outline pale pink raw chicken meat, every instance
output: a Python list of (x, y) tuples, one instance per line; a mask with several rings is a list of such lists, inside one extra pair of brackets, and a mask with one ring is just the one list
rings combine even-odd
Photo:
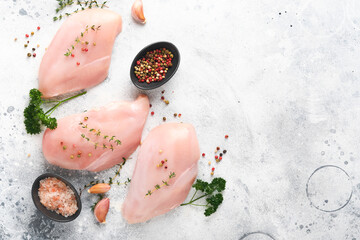
[(58, 127), (54, 130), (46, 129), (43, 138), (42, 146), (44, 155), (48, 162), (63, 168), (71, 169), (95, 171), (102, 171), (122, 162), (124, 158), (128, 158), (136, 149), (140, 143), (143, 128), (147, 118), (149, 110), (149, 102), (148, 97), (144, 95), (140, 95), (134, 102), (114, 102), (103, 107), (78, 114), (68, 116), (58, 120)]
[[(165, 213), (179, 206), (186, 198), (197, 175), (198, 168), (197, 164), (200, 157), (199, 145), (193, 125), (182, 123), (168, 123), (159, 126), (153, 129), (142, 144), (139, 153), (128, 194), (123, 204), (122, 213), (125, 219), (130, 223), (137, 223), (146, 221), (154, 217)], [(175, 173), (175, 177), (169, 179), (170, 173)], [(150, 189), (152, 195), (146, 195)], [(158, 184), (161, 188), (156, 190)], [(161, 167), (161, 161), (165, 162)], [(165, 182), (170, 186), (166, 186)]]
[[(39, 71), (39, 89), (43, 94), (43, 98), (49, 98), (68, 93), (74, 92), (100, 84), (106, 78), (110, 64), (113, 45), (116, 37), (122, 31), (122, 20), (120, 15), (112, 11), (103, 9), (88, 9), (72, 15), (65, 21), (57, 32), (46, 52), (42, 60)], [(70, 49), (75, 57), (63, 55)], [(99, 30), (91, 30), (92, 25), (96, 28), (100, 26)], [(81, 43), (74, 42), (78, 36)], [(84, 31), (88, 25), (88, 32)], [(86, 47), (89, 51), (84, 51)], [(80, 36), (83, 31), (83, 37)], [(72, 44), (75, 48), (72, 50)]]

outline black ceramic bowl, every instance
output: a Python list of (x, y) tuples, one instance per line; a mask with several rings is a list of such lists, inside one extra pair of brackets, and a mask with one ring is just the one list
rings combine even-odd
[[(180, 62), (180, 54), (176, 46), (169, 42), (158, 42), (151, 44), (142, 49), (136, 56), (133, 61), (131, 65), (130, 72), (130, 76), (132, 81), (134, 85), (140, 89), (145, 90), (149, 90), (157, 88), (161, 86), (170, 80), (177, 70), (179, 66)], [(173, 56), (172, 62), (173, 66), (169, 68), (163, 80), (158, 82), (152, 82), (148, 84), (149, 83), (143, 82), (139, 82), (134, 72), (134, 68), (136, 64), (137, 60), (138, 60), (144, 56), (145, 56), (147, 52), (153, 50), (158, 49), (161, 48), (165, 48), (172, 52)]]
[[(81, 212), (82, 206), (80, 197), (73, 185), (61, 176), (51, 173), (47, 173), (40, 175), (34, 182), (32, 188), (32, 198), (37, 209), (47, 217), (51, 219), (52, 220), (59, 222), (69, 222), (77, 218)], [(68, 186), (72, 189), (75, 194), (76, 199), (78, 208), (77, 212), (71, 216), (67, 217), (65, 217), (53, 211), (46, 209), (46, 207), (41, 204), (38, 194), (39, 185), (40, 180), (44, 179), (49, 177), (54, 177), (62, 181)]]

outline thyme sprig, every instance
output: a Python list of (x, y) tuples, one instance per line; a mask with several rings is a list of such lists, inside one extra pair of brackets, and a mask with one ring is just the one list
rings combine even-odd
[(72, 6), (75, 2), (75, 4), (80, 7), (78, 8), (74, 11), (70, 13), (63, 13), (53, 17), (53, 21), (61, 20), (62, 18), (67, 17), (73, 14), (86, 9), (96, 8), (100, 8), (109, 7), (106, 5), (107, 1), (101, 2), (103, 3), (99, 3), (95, 0), (83, 1), (76, 0), (78, 1), (70, 0), (57, 0), (58, 2), (58, 6), (55, 10), (56, 14), (57, 14), (64, 9), (70, 6)]
[[(119, 164), (116, 164), (120, 167), (115, 171), (115, 173), (114, 177), (109, 177), (109, 181), (107, 182), (110, 186), (111, 185), (114, 183), (115, 178), (119, 176), (122, 168), (125, 164), (127, 160), (127, 159), (123, 157), (123, 162)], [(84, 187), (79, 189), (79, 194), (81, 197), (82, 192), (86, 189), (95, 185), (99, 183), (105, 183), (105, 180), (100, 180), (102, 181), (97, 180), (96, 181), (92, 181), (84, 186)], [(131, 179), (127, 178), (127, 180), (123, 183), (126, 187), (127, 185), (127, 184), (131, 182)], [(119, 185), (122, 183), (118, 182), (117, 181), (117, 185)]]
[[(63, 55), (67, 56), (67, 57), (72, 55), (72, 51), (74, 50), (76, 45), (78, 44), (82, 44), (89, 45), (89, 42), (83, 40), (85, 34), (87, 34), (90, 29), (94, 31), (96, 31), (100, 30), (101, 25), (98, 26), (92, 25), (90, 28), (89, 25), (86, 25), (85, 31), (80, 33), (80, 37), (78, 36), (76, 37), (75, 42), (76, 43), (72, 44), (70, 49), (68, 48), (66, 53)], [(93, 45), (96, 46), (96, 44)]]
[[(108, 141), (110, 143), (112, 140), (115, 146), (116, 143), (116, 146), (121, 145), (121, 141), (114, 136), (103, 135), (100, 129), (96, 130), (97, 129), (91, 128), (89, 129), (88, 125), (82, 122), (80, 122), (79, 125), (84, 129), (88, 129), (90, 133), (94, 134), (96, 136), (102, 137), (103, 139)], [(99, 142), (94, 142), (87, 136), (84, 133), (80, 135), (83, 138), (87, 141), (93, 144), (96, 150), (99, 146)], [(102, 148), (103, 149), (110, 149), (114, 152), (114, 148), (113, 144), (111, 144), (107, 145), (103, 143), (104, 144), (100, 145)], [(87, 119), (88, 119), (88, 117), (84, 117)]]
[(148, 191), (145, 195), (145, 197), (152, 195), (153, 192), (160, 189), (164, 186), (169, 186), (169, 185), (168, 181), (173, 178), (177, 176), (176, 175), (175, 172), (170, 172), (168, 179), (169, 180), (162, 180), (163, 185), (162, 183), (162, 185), (157, 184), (155, 185), (153, 190), (148, 190)]

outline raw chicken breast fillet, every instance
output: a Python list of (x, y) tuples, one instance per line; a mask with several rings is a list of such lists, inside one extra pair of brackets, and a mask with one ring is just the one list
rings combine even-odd
[[(43, 94), (43, 98), (51, 98), (62, 94), (74, 92), (97, 85), (105, 79), (108, 73), (113, 45), (116, 37), (122, 31), (122, 20), (120, 15), (109, 10), (101, 9), (88, 9), (77, 13), (69, 17), (61, 26), (48, 48), (42, 60), (39, 71), (39, 89)], [(74, 57), (64, 55), (69, 49), (73, 52)], [(96, 27), (100, 26), (99, 30), (91, 30), (92, 25)], [(78, 36), (81, 43), (74, 42)], [(82, 51), (82, 48), (87, 48), (89, 51)], [(84, 31), (88, 25), (88, 32)], [(81, 32), (85, 34), (81, 38)], [(75, 50), (71, 50), (73, 45)]]
[[(167, 123), (154, 128), (149, 134), (141, 146), (133, 175), (131, 181), (130, 189), (123, 205), (122, 213), (125, 219), (130, 223), (137, 223), (146, 221), (154, 217), (165, 213), (179, 206), (186, 198), (197, 175), (198, 168), (197, 164), (200, 157), (199, 145), (193, 125), (182, 123)], [(169, 179), (170, 173), (175, 173), (175, 177)], [(160, 161), (164, 161), (163, 165), (159, 167)], [(161, 188), (156, 190), (158, 184)], [(150, 189), (151, 195), (147, 194)], [(165, 182), (170, 186), (166, 186)]]
[(44, 155), (48, 162), (63, 168), (94, 171), (102, 171), (122, 162), (123, 158), (128, 158), (136, 149), (140, 142), (143, 128), (147, 118), (149, 110), (149, 102), (148, 97), (144, 95), (140, 95), (135, 102), (115, 102), (101, 108), (78, 114), (68, 116), (58, 120), (58, 127), (54, 130), (47, 129), (44, 134), (42, 146)]

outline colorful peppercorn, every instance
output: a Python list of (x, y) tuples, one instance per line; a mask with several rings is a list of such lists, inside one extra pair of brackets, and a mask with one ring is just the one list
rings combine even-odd
[(152, 117), (154, 114), (153, 110), (151, 113)]
[(225, 139), (228, 139), (229, 136), (227, 135), (225, 135)]
[(205, 153), (202, 153), (202, 157), (205, 157)]
[(39, 27), (38, 25), (37, 30), (40, 30), (40, 26)]
[(161, 48), (147, 52), (145, 56), (136, 61), (136, 65), (134, 68), (134, 72), (139, 81), (140, 82), (144, 82), (148, 83), (160, 81), (165, 78), (165, 75), (170, 67), (173, 66), (171, 62), (174, 56), (170, 51), (165, 48)]

